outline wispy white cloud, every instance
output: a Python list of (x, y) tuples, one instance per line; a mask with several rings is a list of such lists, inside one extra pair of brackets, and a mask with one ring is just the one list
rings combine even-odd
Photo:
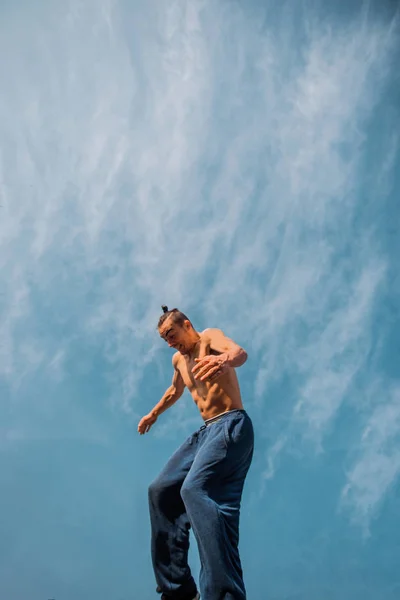
[(274, 476), (276, 468), (276, 460), (282, 450), (285, 446), (288, 440), (286, 435), (281, 435), (269, 450), (267, 458), (267, 469), (265, 469), (262, 475), (263, 479), (269, 480)]
[(400, 390), (396, 388), (385, 393), (381, 390), (381, 395), (378, 400), (379, 404), (368, 419), (362, 434), (358, 450), (352, 466), (347, 473), (347, 482), (342, 490), (340, 506), (342, 510), (349, 511), (353, 521), (363, 527), (365, 535), (369, 535), (369, 527), (371, 519), (375, 516), (387, 492), (396, 481), (400, 473)]
[(323, 433), (340, 406), (355, 376), (366, 361), (371, 350), (373, 302), (380, 284), (382, 284), (385, 272), (381, 264), (368, 264), (360, 275), (346, 299), (346, 304), (329, 315), (320, 333), (315, 332), (312, 340), (303, 347), (297, 363), (302, 373), (307, 375), (306, 381), (299, 391), (300, 398), (294, 407), (294, 418), (299, 421), (304, 432), (314, 437), (319, 445)]
[(48, 364), (48, 370), (50, 374), (55, 380), (59, 382), (63, 379), (65, 374), (64, 370), (65, 350), (59, 348), (55, 353)]
[[(290, 403), (284, 431), (278, 434), (278, 439), (266, 452), (268, 468), (263, 475), (263, 479), (269, 479), (274, 476), (278, 457), (293, 437), (300, 434), (300, 439), (309, 442), (317, 452), (322, 452), (324, 435), (330, 432), (343, 402), (348, 397), (355, 378), (366, 364), (373, 345), (372, 332), (372, 318), (377, 291), (384, 281), (385, 271), (382, 263), (372, 263), (367, 265), (349, 288), (345, 289), (341, 305), (334, 309), (328, 308), (332, 297), (320, 298), (321, 305), (325, 305), (325, 321), (321, 320), (315, 322), (303, 344), (289, 350), (291, 361), (291, 372), (284, 357), (282, 361), (283, 372), (288, 373), (292, 372), (297, 382), (294, 402)], [(259, 373), (259, 382), (261, 377), (265, 377), (265, 373)]]

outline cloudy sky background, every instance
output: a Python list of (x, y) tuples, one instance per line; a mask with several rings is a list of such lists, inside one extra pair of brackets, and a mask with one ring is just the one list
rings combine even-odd
[[(144, 438), (136, 434), (137, 421), (156, 403), (171, 379), (171, 354), (154, 331), (162, 302), (186, 311), (198, 329), (217, 325), (247, 349), (250, 359), (239, 371), (245, 405), (256, 426), (257, 448), (243, 498), (241, 548), (249, 600), (393, 600), (398, 598), (400, 430), (399, 338), (400, 112), (400, 16), (396, 0), (354, 2), (222, 0), (92, 0), (0, 2), (0, 421), (0, 596), (8, 600), (150, 600), (156, 595), (149, 554), (147, 487), (174, 449), (202, 423), (187, 393)], [(191, 563), (196, 574), (199, 568), (194, 542)]]

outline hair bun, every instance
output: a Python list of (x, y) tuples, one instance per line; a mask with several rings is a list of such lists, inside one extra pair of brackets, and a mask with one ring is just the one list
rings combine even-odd
[(163, 311), (163, 313), (167, 313), (168, 311), (168, 307), (166, 305), (162, 305), (162, 307), (161, 307)]

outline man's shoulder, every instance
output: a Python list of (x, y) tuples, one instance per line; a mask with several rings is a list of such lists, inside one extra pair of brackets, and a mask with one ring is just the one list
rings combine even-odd
[(206, 329), (202, 331), (200, 335), (201, 335), (202, 338), (211, 338), (213, 335), (222, 333), (220, 329), (216, 328), (206, 328)]
[(178, 367), (177, 366), (179, 363), (181, 356), (181, 355), (178, 351), (174, 353), (172, 357), (172, 363), (174, 367)]

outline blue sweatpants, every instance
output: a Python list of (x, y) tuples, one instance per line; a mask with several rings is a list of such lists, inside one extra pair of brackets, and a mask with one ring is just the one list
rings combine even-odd
[(188, 565), (189, 531), (192, 527), (197, 542), (201, 562), (200, 583), (201, 600), (246, 600), (246, 594), (238, 548), (240, 505), (244, 483), (253, 455), (254, 434), (251, 419), (244, 410), (229, 411), (191, 435), (174, 454), (149, 488), (149, 504), (152, 533), (152, 559), (158, 588), (169, 598), (177, 600), (195, 597), (196, 587)]

